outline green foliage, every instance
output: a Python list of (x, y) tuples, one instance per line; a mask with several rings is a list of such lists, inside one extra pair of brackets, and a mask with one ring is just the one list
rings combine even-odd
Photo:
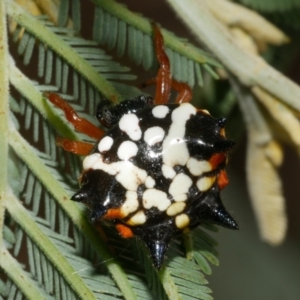
[(300, 8), (300, 1), (298, 0), (287, 0), (283, 1), (279, 0), (261, 0), (263, 1), (255, 0), (239, 0), (242, 4), (246, 5), (260, 11), (269, 12), (285, 12), (293, 9)]
[[(10, 95), (3, 99), (4, 118), (0, 118), (0, 124), (4, 134), (0, 147), (8, 163), (3, 172), (1, 183), (2, 211), (6, 210), (2, 228), (3, 240), (0, 266), (7, 277), (0, 281), (0, 295), (13, 299), (99, 299), (212, 299), (204, 274), (211, 274), (209, 262), (218, 265), (215, 241), (200, 229), (194, 230), (188, 247), (190, 260), (185, 259), (185, 247), (181, 241), (173, 242), (168, 252), (167, 266), (159, 272), (155, 270), (144, 247), (139, 241), (122, 239), (110, 228), (103, 229), (107, 238), (97, 232), (87, 220), (84, 207), (68, 200), (77, 187), (77, 179), (81, 169), (81, 162), (79, 158), (56, 147), (55, 140), (57, 134), (73, 139), (88, 140), (72, 128), (66, 121), (62, 113), (43, 98), (43, 92), (52, 91), (59, 93), (84, 117), (91, 119), (97, 104), (104, 96), (114, 102), (140, 94), (140, 90), (124, 82), (135, 78), (128, 68), (121, 65), (99, 48), (98, 43), (105, 45), (110, 49), (115, 48), (119, 55), (128, 55), (137, 64), (141, 64), (147, 69), (154, 68), (155, 62), (150, 24), (148, 20), (131, 12), (113, 1), (95, 1), (97, 6), (93, 21), (93, 41), (82, 38), (76, 33), (80, 30), (80, 1), (72, 1), (73, 29), (56, 26), (44, 16), (34, 17), (11, 0), (1, 4), (2, 16), (6, 15), (17, 24), (10, 39), (24, 63), (17, 66), (7, 53), (0, 86), (7, 87), (10, 83)], [(176, 78), (187, 82), (192, 86), (197, 83), (202, 85), (202, 69), (216, 77), (213, 67), (220, 65), (201, 50), (164, 31), (167, 49)], [(58, 23), (62, 25), (68, 22), (70, 6), (68, 1), (61, 1)], [(2, 21), (1, 34), (5, 37), (6, 23)], [(16, 55), (13, 50), (10, 55)]]

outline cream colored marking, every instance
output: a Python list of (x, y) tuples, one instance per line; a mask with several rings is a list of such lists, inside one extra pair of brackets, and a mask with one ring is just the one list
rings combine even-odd
[(149, 209), (153, 207), (157, 207), (160, 211), (164, 211), (171, 205), (171, 201), (167, 198), (167, 194), (166, 193), (156, 189), (148, 189), (144, 192), (143, 197), (143, 204), (144, 208)]
[(122, 160), (128, 160), (136, 155), (138, 151), (138, 147), (137, 146), (134, 142), (128, 141), (124, 141), (119, 147), (117, 153), (118, 157)]
[(93, 169), (103, 170), (105, 172), (111, 175), (116, 176), (116, 180), (123, 185), (126, 190), (132, 191), (136, 191), (139, 185), (144, 183), (146, 179), (147, 175), (146, 171), (137, 167), (129, 161), (121, 161), (115, 162), (108, 164), (103, 162), (103, 156), (99, 153), (95, 153), (85, 157), (83, 164), (84, 170)]
[(145, 186), (148, 188), (153, 188), (155, 185), (155, 181), (151, 176), (147, 176), (146, 180), (145, 181)]
[(93, 153), (93, 154), (86, 156), (83, 161), (83, 169), (86, 170), (93, 169), (94, 165), (98, 162), (98, 160), (102, 158), (102, 155), (99, 153)]
[(213, 185), (215, 181), (216, 177), (214, 176), (212, 177), (204, 177), (198, 180), (196, 184), (198, 189), (200, 190), (198, 191), (204, 192), (211, 188)]
[(138, 209), (139, 205), (138, 196), (137, 198), (137, 193), (132, 191), (127, 191), (125, 196), (126, 198), (125, 202), (122, 205), (120, 209), (121, 209), (121, 212), (125, 217), (134, 212)]
[(172, 123), (169, 129), (168, 134), (164, 140), (163, 145), (163, 162), (168, 165), (172, 167), (179, 165), (185, 165), (189, 157), (189, 152), (186, 144), (184, 139), (186, 126), (185, 128), (186, 121), (190, 119), (191, 115), (196, 115), (196, 108), (188, 103), (183, 103), (172, 112)]
[(168, 216), (174, 216), (180, 213), (185, 209), (186, 205), (184, 202), (177, 202), (172, 204), (170, 205), (172, 206), (168, 207), (167, 212), (166, 212)]
[(138, 211), (133, 217), (129, 219), (126, 223), (129, 225), (135, 226), (144, 224), (146, 221), (146, 216), (143, 211)]
[(192, 157), (190, 157), (187, 162), (187, 165), (186, 165), (192, 175), (197, 176), (199, 176), (206, 172), (212, 171), (212, 167), (209, 161), (203, 160), (198, 160)]
[(189, 216), (185, 214), (181, 214), (181, 215), (176, 216), (175, 221), (175, 225), (176, 223), (177, 228), (181, 229), (187, 227), (189, 225), (190, 221)]
[(142, 136), (142, 132), (140, 127), (139, 125), (139, 121), (138, 117), (134, 114), (126, 114), (120, 119), (119, 124), (119, 128), (127, 134), (131, 139), (135, 141), (139, 140)]
[(152, 113), (154, 117), (162, 119), (163, 118), (165, 118), (169, 111), (169, 108), (167, 106), (161, 105), (157, 105), (159, 106), (155, 106), (152, 110)]
[(150, 146), (156, 145), (155, 144), (160, 142), (164, 139), (165, 133), (165, 131), (160, 127), (156, 126), (147, 129), (144, 134), (144, 141)]
[(209, 111), (205, 109), (201, 110), (200, 111), (208, 115), (211, 115)]
[(173, 168), (174, 167), (171, 167), (165, 164), (163, 164), (162, 167), (162, 172), (164, 177), (169, 179), (173, 179), (175, 177), (176, 173)]
[(101, 152), (107, 151), (110, 150), (110, 149), (113, 144), (113, 139), (111, 137), (107, 136), (100, 140), (100, 141), (98, 145), (98, 150)]
[(184, 174), (180, 173), (175, 176), (169, 188), (169, 194), (173, 196), (174, 198), (178, 195), (187, 194), (192, 184), (192, 181), (190, 177)]
[(187, 199), (187, 194), (178, 194), (180, 195), (175, 195), (173, 198), (173, 200), (177, 202), (182, 201), (186, 201)]

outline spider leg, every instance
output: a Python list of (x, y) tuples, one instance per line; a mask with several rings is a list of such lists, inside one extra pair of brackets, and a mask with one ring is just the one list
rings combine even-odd
[(176, 98), (175, 103), (179, 103), (190, 102), (192, 99), (192, 91), (190, 87), (185, 83), (176, 81), (177, 80), (172, 80), (172, 84), (171, 85), (172, 87), (178, 94)]
[(162, 104), (167, 103), (170, 95), (171, 89), (171, 82), (170, 63), (164, 49), (164, 42), (163, 37), (157, 25), (153, 23), (154, 35), (154, 40), (156, 55), (158, 61), (160, 66), (158, 73), (155, 79), (156, 83), (156, 89), (154, 101), (155, 104)]
[[(171, 82), (171, 86), (178, 94), (176, 98), (175, 103), (179, 103), (190, 102), (192, 99), (192, 91), (190, 87), (185, 83), (176, 81), (177, 80), (172, 79)], [(150, 85), (156, 84), (156, 78), (153, 78), (141, 84), (140, 87), (143, 88)]]
[(84, 142), (78, 141), (74, 141), (64, 138), (58, 137), (60, 138), (56, 138), (56, 145), (60, 146), (61, 147), (66, 151), (71, 152), (78, 155), (83, 155), (85, 156), (89, 154), (95, 145)]
[(94, 138), (98, 140), (103, 136), (105, 132), (87, 120), (78, 116), (75, 110), (65, 101), (59, 96), (57, 94), (53, 93), (45, 93), (45, 95), (49, 100), (52, 103), (59, 108), (64, 112), (67, 119), (73, 126), (76, 130), (87, 135), (88, 136)]
[(171, 78), (170, 63), (164, 49), (164, 42), (163, 37), (158, 26), (154, 22), (153, 26), (154, 34), (154, 40), (156, 55), (158, 61), (160, 66), (156, 78), (151, 79), (142, 84), (141, 87), (145, 87), (156, 83), (156, 89), (154, 101), (154, 104), (163, 104), (167, 103), (171, 92), (171, 88), (178, 92), (178, 94), (175, 102), (177, 103), (190, 102), (192, 98), (192, 92), (190, 88), (187, 84), (177, 81)]

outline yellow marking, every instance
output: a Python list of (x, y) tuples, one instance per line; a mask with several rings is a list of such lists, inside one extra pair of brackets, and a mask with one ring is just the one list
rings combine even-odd
[(168, 208), (166, 213), (167, 213), (168, 216), (174, 216), (180, 213), (185, 209), (186, 205), (184, 202), (176, 202), (174, 203)]
[(196, 185), (199, 190), (199, 191), (204, 192), (210, 189), (214, 183), (216, 179), (215, 175), (214, 177), (204, 177), (198, 180)]
[(135, 226), (144, 224), (146, 221), (146, 216), (143, 211), (138, 211), (135, 215), (126, 222), (128, 225)]
[(176, 216), (175, 221), (175, 225), (176, 223), (177, 228), (182, 229), (188, 226), (190, 222), (190, 220), (188, 216), (189, 215), (183, 214)]

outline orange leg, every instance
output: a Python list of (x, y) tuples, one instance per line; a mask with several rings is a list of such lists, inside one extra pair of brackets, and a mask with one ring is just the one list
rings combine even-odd
[(157, 25), (153, 23), (154, 35), (154, 39), (156, 55), (160, 66), (158, 73), (155, 80), (157, 84), (156, 89), (154, 101), (155, 104), (162, 104), (167, 103), (170, 95), (171, 89), (171, 82), (170, 63), (168, 58), (164, 50), (164, 42), (163, 37)]
[(84, 156), (88, 155), (91, 151), (93, 149), (94, 145), (84, 142), (78, 141), (74, 141), (64, 138), (57, 138), (56, 140), (56, 144), (61, 147), (66, 151), (71, 152), (78, 155), (84, 155)]
[[(175, 103), (179, 103), (190, 102), (192, 99), (192, 91), (190, 87), (185, 83), (176, 81), (177, 80), (172, 79), (171, 82), (171, 86), (178, 94), (176, 98)], [(142, 83), (140, 87), (143, 88), (147, 86), (152, 85), (156, 83), (156, 78), (148, 80), (144, 83)]]
[(178, 94), (176, 98), (175, 103), (179, 103), (190, 102), (192, 99), (192, 91), (190, 87), (185, 83), (176, 81), (177, 80), (172, 80), (172, 87), (176, 92), (177, 90)]
[(98, 140), (106, 133), (87, 120), (78, 116), (75, 110), (66, 102), (59, 96), (57, 94), (51, 93), (45, 93), (45, 95), (49, 100), (49, 101), (62, 110), (63, 110), (68, 121), (73, 125), (76, 130), (87, 135), (88, 136), (94, 138)]

